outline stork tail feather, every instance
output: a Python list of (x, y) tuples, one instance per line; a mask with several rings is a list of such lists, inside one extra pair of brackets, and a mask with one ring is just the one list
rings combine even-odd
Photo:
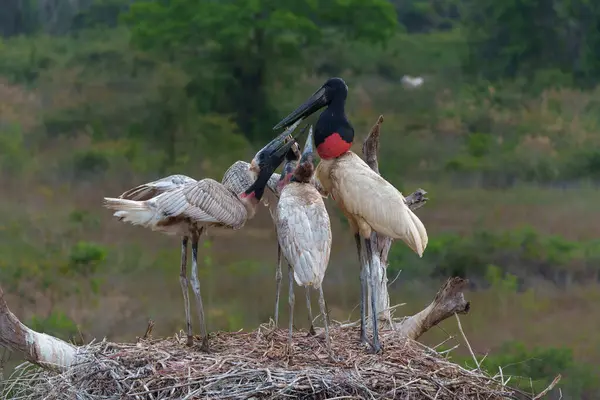
[(420, 256), (421, 258), (423, 254), (428, 243), (428, 237), (425, 226), (412, 210), (408, 209), (408, 213), (410, 217), (411, 222), (409, 225), (409, 230), (408, 234), (404, 240), (407, 245)]
[(134, 200), (139, 200), (137, 201), (149, 199), (157, 195), (158, 193), (155, 188), (150, 187), (144, 184), (133, 188), (123, 193), (119, 198)]
[(116, 210), (116, 211), (113, 215), (123, 222), (129, 222), (134, 225), (148, 225), (154, 218), (154, 211), (148, 206), (146, 202), (114, 198), (104, 198), (104, 205), (106, 208)]

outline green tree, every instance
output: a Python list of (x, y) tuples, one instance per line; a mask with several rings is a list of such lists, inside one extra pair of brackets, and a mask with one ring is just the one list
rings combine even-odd
[(525, 77), (530, 87), (532, 78), (536, 86), (543, 87), (569, 84), (571, 79), (583, 85), (593, 84), (600, 76), (600, 70), (596, 55), (600, 40), (600, 32), (597, 27), (600, 22), (600, 4), (590, 0), (520, 0), (500, 2), (491, 0), (468, 0), (463, 3), (461, 13), (465, 35), (469, 43), (469, 57), (465, 64), (469, 73), (492, 79)]
[(293, 65), (302, 65), (305, 48), (319, 44), (327, 33), (341, 30), (349, 40), (366, 40), (373, 43), (384, 42), (393, 35), (397, 27), (396, 11), (388, 0), (292, 0), (288, 1), (266, 0), (235, 1), (231, 0), (172, 0), (134, 3), (123, 19), (131, 27), (133, 44), (142, 49), (158, 52), (161, 56), (182, 64), (190, 76), (187, 92), (195, 101), (200, 112), (213, 111), (233, 115), (243, 133), (253, 139), (268, 135), (277, 118), (268, 99), (268, 87), (283, 77), (281, 71)]

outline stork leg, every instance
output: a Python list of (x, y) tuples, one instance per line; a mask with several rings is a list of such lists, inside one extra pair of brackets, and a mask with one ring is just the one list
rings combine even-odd
[(331, 350), (331, 345), (329, 333), (329, 327), (327, 314), (324, 296), (322, 285), (319, 289), (319, 304), (321, 313), (323, 317), (325, 329), (326, 344), (328, 353), (330, 358), (333, 359), (333, 356)]
[(314, 321), (311, 307), (310, 288), (311, 287), (305, 287), (306, 295), (306, 301), (307, 305), (309, 322), (310, 326), (309, 331), (309, 335), (315, 336), (316, 334), (315, 329), (314, 331), (313, 321)]
[(366, 332), (366, 313), (367, 291), (367, 271), (365, 267), (364, 258), (362, 253), (361, 244), (361, 237), (359, 233), (355, 233), (355, 239), (359, 260), (361, 266), (360, 277), (361, 288), (360, 295), (360, 311), (361, 327), (360, 340), (361, 344), (365, 344), (368, 342)]
[(186, 319), (186, 325), (187, 339), (186, 346), (193, 346), (193, 337), (191, 320), (190, 307), (189, 293), (187, 275), (187, 250), (188, 238), (189, 237), (185, 236), (182, 238), (181, 251), (180, 283), (182, 290), (183, 295)]
[(293, 312), (295, 300), (294, 291), (294, 283), (293, 270), (290, 264), (288, 263), (289, 288), (289, 321), (288, 344), (288, 355), (291, 361), (292, 355), (292, 342), (293, 320)]
[(280, 292), (282, 277), (282, 272), (281, 261), (282, 259), (281, 248), (278, 244), (276, 276), (276, 290), (275, 311), (274, 318), (276, 327), (278, 326), (279, 308)]
[(381, 349), (381, 345), (379, 340), (378, 331), (378, 316), (376, 306), (376, 287), (374, 279), (372, 258), (373, 258), (370, 238), (365, 238), (366, 258), (366, 263), (368, 270), (368, 277), (371, 290), (371, 298), (372, 322), (373, 334), (372, 349), (374, 353), (378, 353)]
[(192, 289), (195, 295), (198, 315), (200, 322), (200, 329), (202, 340), (201, 350), (208, 352), (208, 336), (205, 323), (205, 315), (204, 313), (200, 287), (200, 282), (198, 276), (197, 256), (199, 239), (203, 232), (203, 229), (198, 233), (194, 233), (192, 236)]

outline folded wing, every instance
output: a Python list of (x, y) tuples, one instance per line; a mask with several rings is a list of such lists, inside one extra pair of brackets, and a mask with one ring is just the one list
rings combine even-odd
[(320, 287), (329, 261), (332, 236), (331, 235), (330, 219), (320, 194), (312, 185), (292, 183), (286, 186), (281, 195), (277, 208), (277, 229), (278, 241), (284, 255), (293, 268), (295, 279), (298, 285)]
[(348, 212), (364, 219), (374, 230), (394, 239), (401, 239), (414, 251), (421, 257), (427, 245), (428, 239), (425, 227), (418, 217), (407, 206), (402, 195), (396, 188), (375, 172), (357, 155), (350, 152), (338, 159), (336, 164), (329, 173), (333, 183), (331, 191), (336, 201), (341, 201)]

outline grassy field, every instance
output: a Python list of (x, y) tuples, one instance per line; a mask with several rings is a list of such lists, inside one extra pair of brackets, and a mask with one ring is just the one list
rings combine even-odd
[[(85, 339), (107, 337), (112, 340), (131, 340), (144, 332), (148, 318), (156, 320), (155, 335), (169, 335), (183, 327), (184, 317), (178, 276), (179, 240), (116, 222), (101, 206), (102, 196), (115, 195), (136, 184), (175, 172), (220, 179), (223, 169), (236, 159), (251, 157), (254, 148), (226, 115), (196, 115), (183, 94), (187, 76), (174, 66), (129, 48), (126, 31), (81, 38), (17, 38), (0, 46), (0, 178), (0, 279), (9, 296), (9, 305), (22, 320), (39, 329), (67, 338), (81, 331)], [(336, 49), (348, 67), (346, 76), (352, 91), (348, 110), (360, 139), (380, 114), (384, 114), (380, 167), (384, 176), (407, 194), (419, 187), (428, 191), (429, 203), (418, 212), (429, 232), (431, 252), (448, 233), (467, 241), (476, 232), (499, 235), (527, 228), (541, 237), (559, 238), (556, 243), (542, 243), (533, 255), (498, 243), (500, 284), (489, 283), (467, 294), (473, 310), (461, 320), (477, 355), (500, 353), (506, 342), (519, 341), (530, 347), (570, 347), (577, 362), (598, 365), (600, 360), (598, 282), (586, 275), (563, 287), (537, 273), (535, 268), (593, 269), (597, 262), (586, 246), (600, 237), (600, 192), (594, 182), (598, 178), (597, 134), (599, 126), (595, 91), (549, 90), (530, 98), (511, 87), (463, 86), (460, 75), (456, 32), (441, 34), (400, 36), (386, 51), (342, 44)], [(210, 329), (251, 329), (273, 316), (276, 241), (268, 211), (264, 210), (240, 232), (213, 232), (201, 253), (201, 280)], [(327, 201), (335, 236), (325, 289), (332, 319), (358, 319), (358, 265), (353, 240), (334, 205)], [(391, 270), (405, 270), (390, 290), (393, 303), (408, 303), (396, 311), (397, 316), (416, 312), (430, 301), (444, 278), (416, 272), (446, 258), (432, 259), (427, 252), (422, 261), (413, 255), (392, 258)], [(285, 114), (318, 87), (324, 78), (313, 73), (290, 84), (269, 88), (281, 114)], [(406, 91), (399, 83), (376, 74), (381, 65), (397, 68), (396, 73), (426, 74), (429, 82), (419, 91)], [(456, 323), (452, 318), (425, 335), (424, 341), (433, 345), (452, 335), (458, 343)], [(490, 250), (483, 247), (458, 256), (456, 263), (482, 261)], [(519, 269), (530, 271), (526, 284), (506, 284)], [(297, 303), (295, 319), (298, 327), (307, 327), (304, 305)], [(288, 315), (285, 295), (280, 306), (284, 324)], [(395, 243), (393, 254), (402, 253), (403, 243)], [(457, 354), (467, 355), (464, 345)], [(361, 151), (358, 138), (354, 150)]]

